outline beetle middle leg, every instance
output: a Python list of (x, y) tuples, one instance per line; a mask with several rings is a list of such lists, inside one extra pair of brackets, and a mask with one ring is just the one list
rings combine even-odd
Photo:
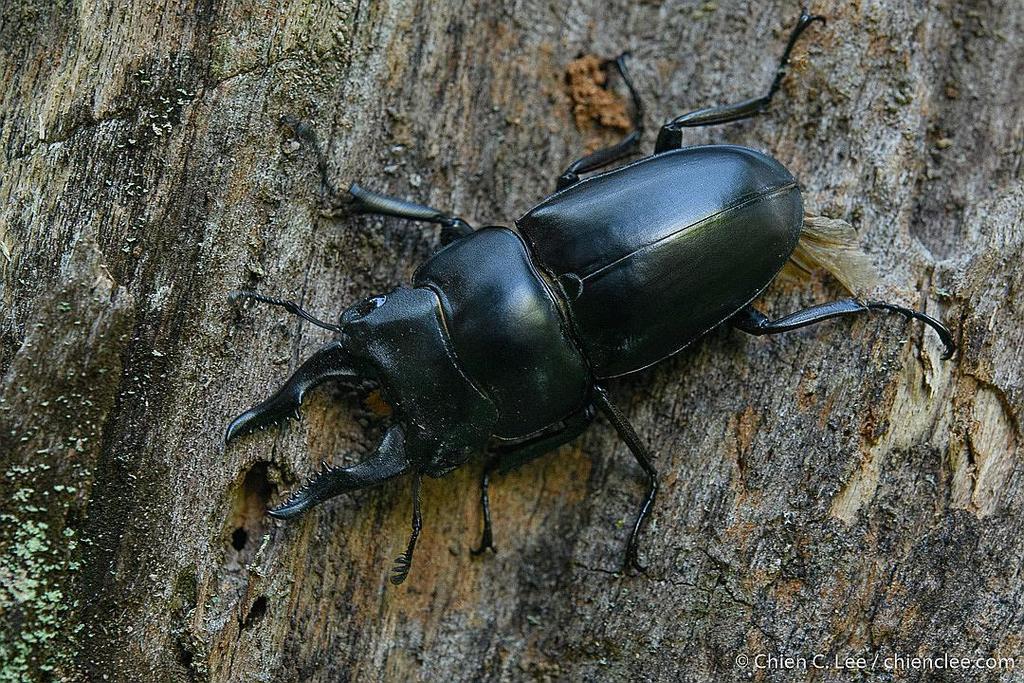
[(625, 61), (629, 53), (624, 53), (615, 59), (608, 62), (615, 65), (630, 94), (633, 110), (632, 121), (633, 131), (615, 145), (600, 149), (573, 162), (558, 178), (556, 190), (562, 190), (580, 181), (580, 174), (594, 171), (627, 156), (636, 150), (643, 133), (643, 114), (642, 103), (629, 75)]
[(753, 335), (777, 334), (797, 329), (837, 317), (846, 316), (878, 310), (900, 313), (909, 319), (916, 319), (928, 325), (937, 333), (945, 347), (943, 359), (949, 359), (955, 351), (955, 344), (951, 332), (943, 323), (924, 313), (886, 302), (872, 301), (864, 301), (848, 298), (806, 308), (775, 320), (770, 319), (752, 306), (747, 306), (734, 315), (730, 322), (736, 328)]
[(470, 551), (472, 555), (480, 555), (488, 549), (496, 552), (493, 542), (493, 534), (488, 491), (491, 475), (496, 471), (501, 474), (505, 474), (528, 462), (544, 455), (564, 444), (570, 442), (584, 432), (594, 419), (595, 411), (594, 406), (588, 406), (583, 410), (565, 419), (560, 427), (552, 431), (545, 432), (523, 442), (496, 446), (491, 449), (491, 454), (485, 464), (481, 479), (481, 503), (484, 525), (480, 545)]
[(619, 436), (626, 444), (632, 454), (647, 476), (647, 492), (629, 539), (625, 559), (625, 566), (641, 572), (645, 571), (645, 567), (639, 563), (637, 552), (639, 532), (650, 511), (658, 489), (657, 477), (658, 473), (652, 462), (652, 456), (627, 419), (611, 401), (606, 390), (602, 387), (596, 385), (594, 391), (596, 404), (615, 428)]
[(736, 104), (705, 108), (682, 115), (664, 125), (659, 133), (655, 149), (655, 154), (682, 147), (682, 132), (684, 128), (722, 124), (752, 117), (764, 112), (767, 108), (786, 74), (792, 50), (800, 36), (814, 21), (825, 22), (825, 18), (819, 15), (811, 15), (805, 6), (790, 36), (776, 71), (774, 79), (767, 93), (763, 96), (743, 101)]
[(290, 116), (285, 116), (281, 120), (297, 137), (311, 147), (316, 159), (316, 166), (321, 180), (321, 196), (328, 206), (323, 213), (330, 217), (358, 214), (384, 215), (442, 225), (440, 242), (444, 245), (473, 232), (473, 227), (461, 218), (432, 207), (367, 190), (352, 182), (346, 194), (339, 193), (330, 180), (326, 155), (313, 130), (309, 125)]

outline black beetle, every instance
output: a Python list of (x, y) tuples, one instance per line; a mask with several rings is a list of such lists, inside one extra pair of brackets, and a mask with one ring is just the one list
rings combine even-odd
[[(622, 56), (613, 62), (633, 98), (634, 129), (621, 143), (577, 160), (559, 177), (556, 191), (516, 221), (515, 228), (491, 227), (474, 230), (463, 220), (432, 208), (367, 191), (354, 184), (338, 206), (345, 212), (381, 214), (442, 225), (442, 248), (416, 271), (413, 286), (365, 300), (343, 312), (337, 325), (320, 321), (293, 303), (242, 291), (239, 295), (278, 305), (336, 334), (334, 339), (309, 358), (272, 397), (235, 418), (226, 432), (227, 441), (292, 415), (309, 389), (329, 379), (372, 378), (395, 415), (373, 457), (348, 468), (325, 467), (270, 515), (289, 519), (338, 494), (376, 485), (400, 475), (413, 474), (414, 524), (407, 551), (396, 560), (392, 582), (401, 583), (408, 573), (421, 524), (420, 476), (442, 476), (482, 452), (489, 453), (482, 480), (483, 538), (478, 553), (493, 547), (487, 492), (489, 475), (535, 459), (581, 434), (599, 410), (607, 417), (647, 475), (647, 491), (627, 546), (626, 565), (639, 569), (636, 538), (658, 490), (650, 453), (601, 385), (602, 380), (638, 371), (674, 354), (722, 322), (757, 336), (787, 331), (832, 318), (875, 310), (893, 311), (926, 322), (940, 335), (949, 358), (955, 349), (949, 329), (932, 317), (897, 305), (851, 298), (818, 305), (772, 321), (750, 305), (788, 262), (803, 252), (803, 264), (824, 264), (843, 280), (843, 270), (800, 246), (829, 235), (804, 220), (801, 194), (795, 179), (779, 162), (753, 149), (730, 145), (682, 146), (682, 129), (749, 118), (764, 111), (781, 83), (793, 46), (804, 29), (818, 19), (804, 10), (791, 34), (768, 94), (738, 104), (699, 110), (674, 119), (661, 128), (654, 154), (623, 167), (584, 179), (579, 177), (633, 153), (642, 135), (642, 111)], [(292, 128), (316, 150), (323, 185), (331, 193), (324, 155), (308, 127), (293, 122)]]

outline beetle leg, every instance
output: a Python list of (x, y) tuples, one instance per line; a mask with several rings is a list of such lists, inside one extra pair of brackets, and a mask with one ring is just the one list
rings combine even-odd
[(441, 238), (442, 245), (446, 245), (473, 232), (473, 227), (461, 218), (450, 215), (437, 209), (398, 198), (373, 192), (352, 183), (348, 191), (352, 199), (350, 210), (356, 213), (394, 216), (411, 220), (438, 224), (442, 225)]
[(396, 559), (392, 570), (393, 574), (390, 579), (392, 585), (398, 585), (404, 582), (410, 572), (413, 554), (422, 526), (421, 501), (421, 475), (417, 472), (412, 478), (413, 502), (412, 530), (406, 551)]
[(611, 423), (647, 476), (647, 492), (628, 542), (625, 560), (626, 568), (630, 567), (642, 572), (646, 570), (639, 562), (637, 554), (639, 532), (650, 511), (658, 489), (657, 471), (652, 462), (652, 456), (626, 418), (610, 400), (606, 390), (602, 387), (595, 385), (594, 392), (596, 405)]
[(815, 20), (825, 23), (825, 18), (819, 15), (811, 15), (805, 6), (790, 36), (776, 71), (774, 79), (766, 95), (741, 102), (736, 104), (705, 108), (685, 114), (676, 118), (663, 126), (659, 133), (655, 149), (655, 154), (682, 147), (682, 128), (722, 124), (752, 117), (765, 111), (781, 84), (786, 74), (792, 50), (800, 36)]
[(643, 112), (642, 103), (630, 77), (625, 63), (628, 53), (624, 53), (609, 63), (614, 63), (630, 94), (633, 108), (632, 122), (633, 130), (622, 140), (613, 146), (600, 149), (573, 162), (557, 180), (556, 190), (562, 190), (580, 181), (580, 174), (596, 170), (629, 155), (635, 151), (638, 146), (643, 133)]
[(345, 203), (345, 199), (339, 197), (339, 193), (329, 179), (327, 156), (319, 142), (315, 132), (309, 124), (289, 115), (283, 115), (280, 120), (282, 124), (289, 128), (294, 136), (304, 142), (312, 149), (316, 160), (316, 166), (320, 179), (321, 185), (320, 190), (322, 201), (332, 204), (332, 209), (338, 208)]
[(594, 406), (587, 406), (584, 410), (565, 419), (560, 427), (519, 443), (497, 445), (491, 448), (491, 455), (485, 463), (481, 479), (481, 504), (484, 524), (480, 546), (470, 551), (472, 555), (480, 555), (488, 549), (497, 552), (493, 544), (493, 534), (488, 491), (491, 476), (495, 471), (505, 474), (528, 462), (544, 455), (581, 435), (593, 420), (595, 413)]
[(955, 351), (956, 347), (952, 334), (947, 326), (927, 314), (890, 303), (875, 301), (864, 301), (848, 298), (803, 309), (776, 320), (771, 320), (752, 306), (747, 306), (734, 315), (730, 322), (736, 328), (753, 335), (766, 335), (790, 331), (836, 317), (858, 314), (876, 310), (881, 310), (899, 313), (910, 319), (916, 319), (930, 326), (937, 334), (945, 347), (942, 359), (949, 359)]
[(361, 214), (387, 215), (442, 225), (441, 244), (445, 245), (472, 232), (473, 228), (464, 220), (428, 206), (369, 191), (353, 183), (345, 195), (340, 194), (330, 180), (326, 155), (312, 127), (291, 116), (284, 116), (281, 121), (301, 140), (311, 147), (316, 158), (316, 165), (321, 181), (321, 195), (328, 207), (323, 211), (326, 216)]
[(493, 543), (493, 533), (488, 490), (491, 473), (498, 468), (499, 456), (492, 456), (486, 461), (481, 478), (481, 504), (483, 520), (483, 529), (480, 544), (477, 548), (471, 548), (470, 553), (474, 556), (482, 555), (488, 548), (494, 553), (498, 552)]

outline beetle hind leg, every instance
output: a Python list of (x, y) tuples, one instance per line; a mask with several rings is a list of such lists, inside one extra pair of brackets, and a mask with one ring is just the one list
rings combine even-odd
[(600, 149), (573, 162), (559, 177), (556, 186), (556, 190), (562, 190), (580, 181), (580, 174), (597, 170), (631, 154), (638, 148), (643, 132), (643, 112), (642, 103), (626, 67), (626, 59), (629, 53), (623, 53), (614, 60), (609, 60), (605, 65), (614, 64), (629, 92), (633, 108), (632, 121), (633, 130), (619, 142), (612, 146)]
[(682, 147), (682, 132), (684, 128), (722, 124), (752, 117), (765, 112), (786, 74), (792, 51), (802, 33), (815, 21), (825, 22), (825, 17), (818, 15), (813, 15), (804, 7), (796, 24), (789, 37), (786, 47), (780, 60), (771, 86), (765, 95), (734, 104), (701, 109), (680, 116), (665, 124), (660, 130), (655, 149), (655, 154)]
[(956, 347), (952, 334), (946, 325), (925, 313), (894, 304), (877, 301), (862, 301), (850, 298), (826, 303), (800, 310), (775, 320), (769, 318), (752, 306), (747, 306), (734, 315), (730, 322), (734, 327), (750, 334), (758, 336), (785, 332), (801, 328), (833, 318), (875, 311), (896, 312), (910, 319), (916, 319), (931, 327), (939, 337), (945, 348), (943, 359), (949, 359), (954, 354)]

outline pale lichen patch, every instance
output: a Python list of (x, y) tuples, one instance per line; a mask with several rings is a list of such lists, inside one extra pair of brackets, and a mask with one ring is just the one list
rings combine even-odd
[(968, 427), (968, 448), (972, 456), (969, 463), (960, 462), (970, 469), (969, 476), (954, 476), (954, 500), (958, 506), (970, 509), (982, 517), (992, 514), (998, 505), (1001, 492), (1013, 468), (1016, 450), (1016, 438), (1013, 424), (997, 394), (986, 386), (980, 386), (975, 396), (971, 422)]
[(859, 466), (844, 484), (830, 505), (830, 514), (848, 524), (853, 524), (862, 508), (874, 498), (886, 462), (893, 451), (906, 451), (918, 445), (936, 441), (936, 435), (948, 430), (950, 402), (946, 391), (939, 391), (943, 387), (949, 389), (952, 385), (948, 369), (942, 368), (943, 377), (928, 376), (923, 364), (908, 360), (900, 377), (896, 379), (895, 395), (884, 418), (887, 428), (873, 443), (864, 444), (862, 458)]

